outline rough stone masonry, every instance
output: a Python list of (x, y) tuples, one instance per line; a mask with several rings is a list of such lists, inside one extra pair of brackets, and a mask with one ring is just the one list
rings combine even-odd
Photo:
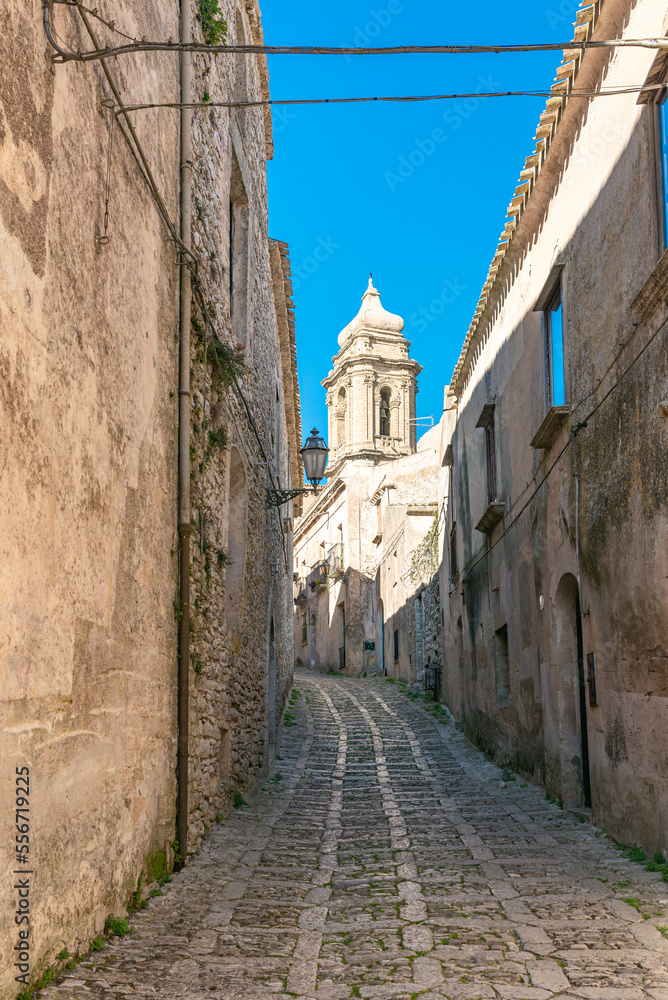
[(271, 996), (340, 1000), (351, 997), (447, 1000), (668, 1000), (668, 890), (658, 877), (627, 860), (601, 832), (548, 802), (541, 791), (501, 772), (468, 743), (440, 707), (409, 701), (403, 687), (384, 680), (355, 681), (303, 673), (298, 676), (272, 776), (249, 797), (249, 803), (214, 830), (199, 855), (133, 921), (134, 929), (42, 993), (43, 1000), (106, 999), (125, 997), (258, 1000)]

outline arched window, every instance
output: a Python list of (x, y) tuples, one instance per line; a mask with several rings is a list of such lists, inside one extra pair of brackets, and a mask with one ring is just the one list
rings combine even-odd
[(245, 470), (240, 452), (233, 446), (230, 451), (230, 471), (228, 521), (228, 555), (229, 561), (226, 571), (225, 611), (228, 627), (233, 630), (237, 630), (239, 625), (243, 600), (246, 562), (248, 507), (248, 494)]
[(341, 448), (345, 443), (345, 431), (346, 409), (346, 396), (345, 389), (342, 387), (339, 391), (337, 399), (336, 410), (336, 446)]
[(380, 409), (379, 430), (380, 436), (390, 437), (390, 402), (391, 390), (388, 388), (382, 388), (380, 395)]

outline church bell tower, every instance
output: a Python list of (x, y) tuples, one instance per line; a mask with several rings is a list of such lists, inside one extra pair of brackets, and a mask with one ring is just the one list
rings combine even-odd
[(381, 304), (379, 293), (370, 278), (359, 313), (341, 332), (338, 339), (340, 350), (333, 360), (334, 367), (321, 384), (326, 388), (329, 419), (329, 476), (335, 475), (340, 462), (345, 459), (387, 460), (416, 452), (416, 410), (417, 376), (422, 370), (421, 366), (409, 357), (410, 344), (403, 335), (404, 322), (402, 318), (386, 311)]

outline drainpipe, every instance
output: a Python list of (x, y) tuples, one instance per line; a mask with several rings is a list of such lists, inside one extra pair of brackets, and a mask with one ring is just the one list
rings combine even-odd
[[(190, 536), (192, 532), (190, 500), (190, 436), (191, 414), (190, 372), (191, 287), (191, 277), (186, 256), (182, 251), (180, 266), (180, 329), (178, 499), (179, 566), (180, 583), (179, 604), (180, 611), (178, 669), (178, 749), (177, 836), (182, 864), (186, 862), (188, 845), (189, 703), (190, 621)], [(180, 237), (187, 250), (191, 248), (192, 127), (192, 110), (182, 107), (180, 115), (181, 138), (180, 155)], [(186, 104), (191, 101), (191, 54), (183, 50), (180, 54), (180, 81), (181, 103)], [(180, 25), (180, 41), (187, 44), (191, 42), (191, 11), (190, 0), (181, 0)]]

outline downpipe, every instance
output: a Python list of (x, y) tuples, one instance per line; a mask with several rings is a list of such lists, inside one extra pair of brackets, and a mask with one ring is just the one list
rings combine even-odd
[[(177, 837), (182, 866), (186, 862), (188, 850), (189, 710), (190, 618), (190, 537), (192, 533), (190, 495), (190, 437), (191, 415), (190, 365), (191, 297), (191, 276), (188, 259), (183, 249), (180, 261), (179, 449), (178, 462), (179, 605), (178, 686), (177, 822)], [(192, 109), (182, 107), (180, 115), (180, 237), (186, 250), (191, 250), (192, 126)], [(180, 84), (181, 104), (188, 104), (191, 99), (191, 54), (183, 50), (180, 54)], [(180, 25), (180, 42), (186, 44), (191, 42), (191, 13), (190, 0), (181, 0)]]

